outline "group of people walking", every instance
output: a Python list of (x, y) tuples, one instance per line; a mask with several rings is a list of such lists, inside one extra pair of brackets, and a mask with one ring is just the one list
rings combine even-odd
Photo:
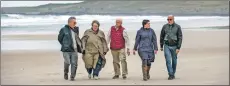
[[(116, 19), (116, 24), (111, 27), (107, 35), (102, 31), (100, 29), (100, 23), (96, 20), (92, 21), (91, 28), (85, 31), (82, 38), (79, 37), (79, 27), (76, 26), (77, 22), (75, 17), (70, 17), (68, 20), (68, 24), (63, 27), (60, 31), (58, 36), (58, 40), (61, 45), (61, 51), (63, 52), (64, 62), (64, 79), (68, 80), (69, 67), (71, 64), (71, 68), (70, 80), (73, 81), (75, 77), (78, 64), (78, 53), (82, 53), (82, 57), (85, 64), (85, 67), (88, 74), (88, 78), (90, 79), (92, 78), (96, 80), (99, 79), (99, 74), (101, 70), (106, 64), (106, 60), (105, 56), (110, 49), (113, 59), (113, 64), (115, 75), (111, 78), (117, 80), (121, 74), (123, 79), (127, 78), (128, 71), (126, 57), (126, 53), (129, 57), (130, 53), (130, 40), (128, 34), (126, 30), (122, 25), (122, 19)], [(174, 15), (169, 15), (167, 19), (168, 23), (164, 25), (161, 31), (160, 38), (160, 50), (164, 52), (165, 59), (169, 77), (168, 76), (168, 80), (172, 80), (175, 79), (175, 75), (177, 62), (177, 55), (179, 52), (182, 42), (182, 33), (180, 25), (176, 24), (174, 20)], [(134, 46), (133, 51), (134, 56), (137, 50), (142, 62), (142, 66), (143, 80), (146, 81), (150, 79), (150, 74), (149, 74), (151, 66), (155, 59), (155, 54), (157, 54), (158, 49), (157, 42), (157, 38), (154, 30), (150, 26), (150, 20), (143, 20), (141, 28), (137, 32)], [(122, 70), (122, 74), (121, 73), (120, 66)], [(110, 47), (107, 45), (110, 44)], [(121, 67), (120, 65), (121, 62)]]

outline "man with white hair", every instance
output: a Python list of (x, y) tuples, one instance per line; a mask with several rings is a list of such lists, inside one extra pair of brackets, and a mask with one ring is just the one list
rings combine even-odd
[[(122, 28), (122, 20), (123, 19), (119, 18), (117, 19), (116, 20), (116, 25), (111, 27), (111, 28), (108, 33), (108, 37), (107, 39), (108, 45), (110, 42), (110, 47), (113, 58), (113, 63), (115, 75), (113, 78), (114, 79), (118, 79), (120, 74), (120, 61), (121, 63), (122, 71), (122, 75), (123, 79), (125, 79), (128, 77), (126, 76), (128, 73), (126, 58), (126, 52), (129, 56), (130, 55), (130, 51), (129, 48), (130, 44), (129, 43), (129, 38), (126, 30), (123, 26)], [(127, 52), (124, 51), (128, 50), (127, 51)]]

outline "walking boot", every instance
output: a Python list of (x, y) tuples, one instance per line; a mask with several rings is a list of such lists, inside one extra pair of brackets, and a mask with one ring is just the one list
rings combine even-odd
[(173, 80), (173, 76), (171, 75), (169, 75), (168, 80)]
[(95, 79), (93, 80), (98, 80), (100, 78), (97, 76), (92, 77)]
[(72, 78), (69, 80), (74, 81), (75, 80), (74, 77), (70, 77)]
[(175, 79), (175, 75), (171, 76), (174, 78), (172, 79)]
[(68, 73), (64, 73), (64, 79), (67, 80), (68, 80)]
[(150, 79), (150, 75), (149, 72), (151, 67), (149, 66), (147, 66), (147, 79)]
[(142, 66), (143, 78), (144, 82), (145, 81), (149, 80), (147, 78), (147, 66)]
[(115, 75), (112, 79), (118, 79), (119, 77), (119, 75)]
[(127, 78), (126, 74), (122, 74), (123, 79), (126, 79)]

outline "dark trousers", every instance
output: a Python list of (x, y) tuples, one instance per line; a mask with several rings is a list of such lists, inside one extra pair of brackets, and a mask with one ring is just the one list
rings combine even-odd
[(165, 44), (164, 47), (164, 52), (166, 63), (168, 74), (169, 75), (174, 76), (176, 71), (177, 61), (176, 46), (169, 46)]

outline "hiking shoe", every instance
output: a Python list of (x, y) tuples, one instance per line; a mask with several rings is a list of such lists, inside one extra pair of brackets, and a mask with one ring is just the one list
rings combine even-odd
[(173, 76), (169, 76), (168, 79), (169, 80), (173, 80)]
[(74, 78), (69, 79), (72, 81), (74, 81)]
[(143, 81), (147, 81), (148, 79), (147, 78), (143, 78)]
[(100, 78), (98, 76), (94, 76), (94, 79), (97, 80)]
[(124, 74), (122, 75), (123, 79), (126, 79), (128, 77)]
[(119, 75), (115, 75), (112, 79), (118, 79), (119, 77)]
[(68, 74), (65, 73), (64, 75), (64, 79), (67, 80), (68, 80)]
[(174, 74), (173, 76), (172, 76), (174, 80), (175, 78)]
[(148, 79), (150, 79), (150, 75), (148, 73), (147, 78)]
[(92, 78), (91, 74), (88, 74), (88, 78), (91, 79)]

